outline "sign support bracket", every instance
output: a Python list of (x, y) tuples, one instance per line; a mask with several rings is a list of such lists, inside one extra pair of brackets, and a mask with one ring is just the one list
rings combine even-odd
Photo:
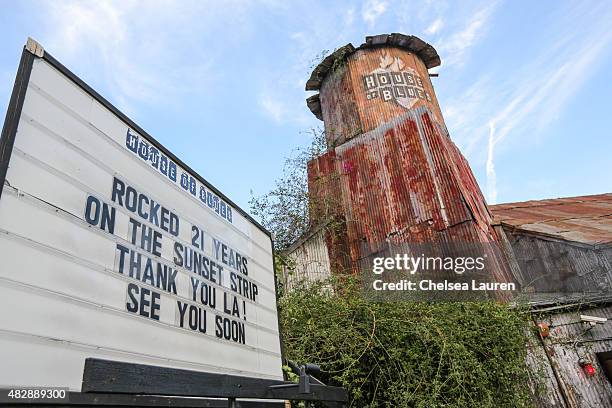
[(84, 393), (97, 393), (149, 395), (159, 395), (179, 397), (222, 398), (227, 399), (227, 408), (238, 408), (244, 406), (239, 399), (320, 401), (331, 407), (344, 407), (348, 400), (348, 394), (343, 388), (324, 385), (306, 372), (315, 371), (317, 367), (313, 365), (300, 366), (300, 383), (277, 380), (256, 378), (226, 374), (211, 373), (98, 359), (90, 358), (85, 361), (82, 389)]

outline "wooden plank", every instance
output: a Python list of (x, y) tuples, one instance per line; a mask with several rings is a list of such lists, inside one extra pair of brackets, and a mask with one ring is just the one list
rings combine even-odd
[[(162, 406), (166, 407), (185, 408), (197, 407), (204, 408), (227, 408), (228, 404), (227, 400), (215, 400), (200, 398), (191, 398), (159, 396), (118, 394), (91, 393), (69, 392), (68, 401), (57, 402), (49, 401), (42, 402), (38, 401), (21, 401), (18, 403), (3, 403), (2, 407), (23, 407), (25, 402), (30, 406), (112, 406), (119, 407), (123, 406), (140, 407), (158, 407)], [(286, 405), (282, 402), (242, 401), (238, 400), (236, 403), (236, 408), (282, 408)]]
[(282, 389), (273, 389), (268, 392), (266, 398), (270, 398), (292, 400), (317, 401), (347, 402), (348, 398), (346, 391), (342, 388), (315, 384), (310, 384), (310, 394), (298, 394), (298, 387)]
[(292, 399), (299, 400), (347, 402), (347, 393), (343, 388), (320, 385), (311, 385), (311, 394), (298, 394), (298, 386), (287, 388), (268, 388), (271, 386), (290, 385), (294, 383), (275, 380), (263, 379), (224, 374), (219, 374), (105, 360), (89, 358), (85, 362), (82, 387), (83, 392), (119, 393), (128, 394), (163, 395), (220, 398)]

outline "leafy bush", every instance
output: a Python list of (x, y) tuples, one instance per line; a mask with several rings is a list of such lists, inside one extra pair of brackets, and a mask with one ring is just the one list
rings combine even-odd
[(323, 383), (345, 387), (350, 394), (350, 407), (420, 407), (425, 408), (448, 407), (530, 407), (525, 361), (526, 351), (525, 329), (528, 316), (505, 305), (492, 302), (476, 303), (371, 303), (364, 299), (355, 283), (345, 282), (335, 291), (329, 290), (329, 282), (292, 290), (280, 299), (281, 320), (285, 353), (289, 359), (321, 365)]

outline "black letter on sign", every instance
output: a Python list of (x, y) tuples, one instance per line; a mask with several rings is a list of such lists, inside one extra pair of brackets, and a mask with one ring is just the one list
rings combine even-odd
[(179, 321), (180, 327), (184, 327), (185, 319), (184, 320), (185, 314), (185, 312), (188, 306), (188, 304), (182, 302), (177, 300), (177, 304), (179, 313)]
[(117, 203), (122, 206), (123, 206), (123, 196), (125, 193), (125, 184), (120, 180), (115, 177), (113, 180), (113, 184), (111, 197), (112, 201)]
[(103, 203), (101, 224), (100, 228), (107, 231), (112, 234), (114, 234), (115, 220), (115, 207), (109, 207), (106, 203)]
[(160, 319), (159, 315), (160, 305), (159, 303), (161, 295), (158, 292), (152, 291), (152, 292), (151, 312), (150, 317), (155, 320), (159, 320)]
[(112, 234), (114, 233), (115, 219), (115, 208), (109, 206), (105, 203), (101, 203), (98, 199), (90, 195), (87, 197), (85, 213), (85, 218), (88, 223), (95, 226), (99, 224), (100, 228)]
[(126, 303), (126, 307), (129, 312), (136, 313), (138, 310), (138, 301), (135, 296), (139, 294), (139, 288), (136, 284), (130, 283), (128, 285), (128, 291), (129, 301)]
[(97, 226), (99, 221), (100, 211), (100, 204), (99, 200), (92, 196), (88, 196), (86, 201), (85, 218), (88, 223), (92, 225)]

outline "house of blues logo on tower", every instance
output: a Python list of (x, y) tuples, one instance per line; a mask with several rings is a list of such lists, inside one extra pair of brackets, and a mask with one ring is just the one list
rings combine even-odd
[(127, 149), (149, 164), (167, 179), (179, 186), (228, 222), (232, 223), (232, 207), (216, 194), (207, 188), (194, 177), (186, 171), (182, 169), (171, 159), (144, 138), (138, 135), (130, 129), (127, 129), (125, 143)]
[(422, 78), (418, 75), (414, 69), (407, 67), (403, 61), (398, 57), (391, 57), (387, 51), (380, 58), (380, 64), (378, 68), (369, 74), (363, 76), (363, 81), (366, 93), (366, 98), (369, 100), (380, 98), (385, 102), (394, 101), (404, 108), (409, 109), (415, 104), (418, 99), (432, 101), (431, 95), (425, 90)]

